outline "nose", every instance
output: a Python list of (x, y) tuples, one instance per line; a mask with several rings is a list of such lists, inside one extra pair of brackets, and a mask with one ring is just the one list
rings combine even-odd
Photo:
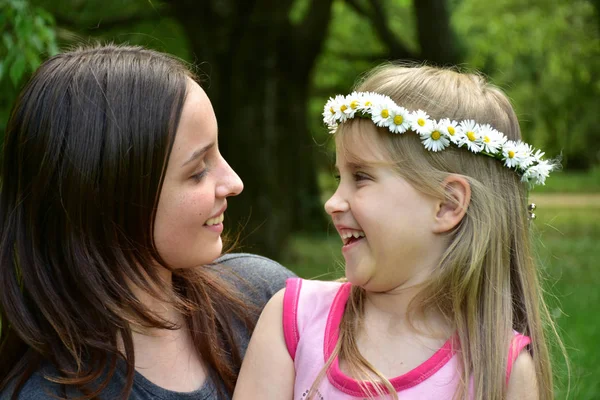
[(339, 185), (334, 193), (326, 202), (324, 208), (327, 213), (332, 216), (336, 213), (348, 211), (349, 209), (349, 205), (348, 201), (344, 198), (343, 193), (342, 194)]
[(222, 198), (226, 197), (239, 195), (242, 191), (244, 187), (241, 179), (225, 160), (221, 156), (223, 171), (222, 176), (218, 183), (216, 187), (216, 196)]

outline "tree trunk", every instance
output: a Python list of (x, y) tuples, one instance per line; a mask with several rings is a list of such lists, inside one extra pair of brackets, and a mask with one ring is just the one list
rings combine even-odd
[[(307, 130), (306, 111), (312, 69), (321, 46), (330, 17), (331, 0), (313, 0), (312, 6), (301, 25), (291, 26), (288, 17), (292, 1), (180, 1), (170, 3), (175, 17), (181, 23), (189, 38), (194, 53), (202, 69), (209, 76), (204, 86), (214, 106), (219, 126), (220, 149), (227, 160), (245, 182), (245, 188), (241, 195), (229, 203), (228, 218), (231, 225), (245, 228), (241, 231), (242, 249), (277, 258), (284, 248), (290, 233), (294, 230), (324, 225), (312, 156), (311, 139)], [(303, 29), (316, 23), (312, 30)]]

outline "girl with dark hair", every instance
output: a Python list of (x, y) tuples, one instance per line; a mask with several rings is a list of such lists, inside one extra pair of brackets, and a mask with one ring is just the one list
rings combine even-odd
[(262, 257), (243, 254), (221, 256), (223, 219), (228, 197), (240, 194), (243, 184), (218, 151), (217, 122), (209, 99), (182, 62), (163, 54), (142, 48), (109, 45), (71, 51), (49, 59), (39, 68), (16, 101), (6, 130), (0, 179), (0, 400), (42, 398), (226, 399), (230, 398), (251, 331), (262, 307), (292, 274), (278, 264)]

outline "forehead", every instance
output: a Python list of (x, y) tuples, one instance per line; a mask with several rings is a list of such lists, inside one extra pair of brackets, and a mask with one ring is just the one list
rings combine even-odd
[(184, 103), (170, 159), (178, 163), (182, 162), (184, 158), (189, 157), (190, 153), (216, 140), (217, 132), (217, 121), (211, 103), (203, 89), (196, 83), (190, 79), (188, 81), (186, 99)]
[(391, 160), (388, 155), (389, 153), (382, 138), (382, 134), (371, 121), (359, 119), (361, 120), (354, 120), (349, 123), (343, 123), (335, 134), (336, 152), (336, 163), (346, 163), (359, 164), (363, 163), (370, 164), (388, 164)]

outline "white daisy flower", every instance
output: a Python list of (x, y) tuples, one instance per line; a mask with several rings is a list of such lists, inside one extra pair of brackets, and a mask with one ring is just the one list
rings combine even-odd
[(358, 106), (359, 111), (360, 110), (364, 110), (370, 108), (373, 104), (373, 93), (369, 92), (352, 92), (356, 94), (359, 99), (360, 103)]
[(377, 93), (371, 92), (359, 92), (361, 96), (361, 105), (359, 106), (359, 110), (363, 110), (369, 112), (375, 104), (382, 103), (380, 102), (385, 101), (385, 97)]
[(327, 103), (330, 105), (329, 110), (330, 113), (333, 113), (333, 122), (337, 122), (340, 123), (346, 121), (347, 117), (344, 110), (349, 106), (345, 105), (346, 99), (343, 95), (338, 95)]
[(427, 113), (421, 110), (418, 110), (410, 114), (411, 124), (411, 129), (418, 134), (427, 134), (431, 132), (433, 127), (433, 122)]
[(532, 155), (536, 162), (538, 162), (538, 163), (542, 161), (542, 158), (545, 154), (546, 153), (541, 151), (541, 150), (538, 149), (534, 152), (536, 153)]
[(502, 158), (506, 167), (513, 168), (519, 167), (523, 160), (523, 154), (519, 148), (519, 144), (511, 140), (507, 140), (502, 147)]
[(517, 149), (521, 156), (521, 160), (519, 164), (519, 169), (525, 170), (535, 163), (535, 159), (533, 155), (533, 147), (530, 145), (521, 141), (517, 142)]
[(330, 98), (327, 102), (324, 107), (323, 116), (323, 120), (326, 125), (330, 125), (336, 122), (336, 109), (337, 105), (336, 102), (334, 98)]
[(362, 98), (361, 93), (357, 92), (354, 92), (349, 95), (346, 98), (345, 104), (349, 105), (348, 106), (344, 111), (348, 118), (353, 118), (356, 112), (360, 110), (360, 107), (362, 102)]
[(525, 181), (530, 182), (534, 179), (536, 184), (545, 185), (545, 181), (549, 174), (554, 168), (554, 165), (545, 160), (541, 160), (538, 164), (530, 167), (523, 173), (522, 180)]
[(395, 106), (391, 111), (390, 117), (391, 119), (391, 123), (389, 126), (389, 130), (393, 133), (403, 133), (410, 129), (410, 112), (406, 109), (399, 106)]
[[(339, 107), (338, 110), (339, 108), (340, 117), (339, 115), (340, 122), (343, 122), (350, 118), (354, 117), (354, 113), (351, 115), (348, 114), (352, 111), (351, 110), (349, 102), (349, 98), (345, 96), (339, 96), (342, 98), (337, 100), (337, 103)], [(338, 115), (337, 112), (337, 108), (336, 111), (336, 115)]]
[(480, 134), (482, 139), (483, 145), (483, 150), (490, 154), (495, 155), (507, 139), (503, 134), (495, 129), (489, 124), (485, 124), (480, 126)]
[(456, 134), (458, 130), (458, 122), (447, 118), (440, 120), (439, 123), (442, 127), (442, 129), (447, 135), (451, 142), (458, 145), (458, 141), (459, 135), (456, 135)]
[(372, 120), (377, 126), (382, 127), (388, 127), (393, 122), (391, 117), (393, 108), (397, 106), (391, 101), (387, 101), (387, 99), (380, 99), (383, 101), (379, 101), (372, 106), (371, 110)]
[(334, 124), (328, 125), (328, 133), (334, 135), (337, 130), (339, 125), (336, 123), (332, 123)]
[(466, 145), (469, 150), (475, 153), (479, 153), (483, 148), (483, 142), (482, 138), (480, 134), (480, 126), (476, 124), (474, 120), (464, 120), (459, 124), (458, 129), (460, 136), (458, 139), (460, 141), (459, 145), (461, 146)]
[(444, 131), (444, 125), (437, 123), (432, 123), (432, 128), (429, 132), (420, 135), (421, 140), (424, 146), (427, 150), (436, 152), (444, 149), (449, 146), (450, 142), (449, 136)]

